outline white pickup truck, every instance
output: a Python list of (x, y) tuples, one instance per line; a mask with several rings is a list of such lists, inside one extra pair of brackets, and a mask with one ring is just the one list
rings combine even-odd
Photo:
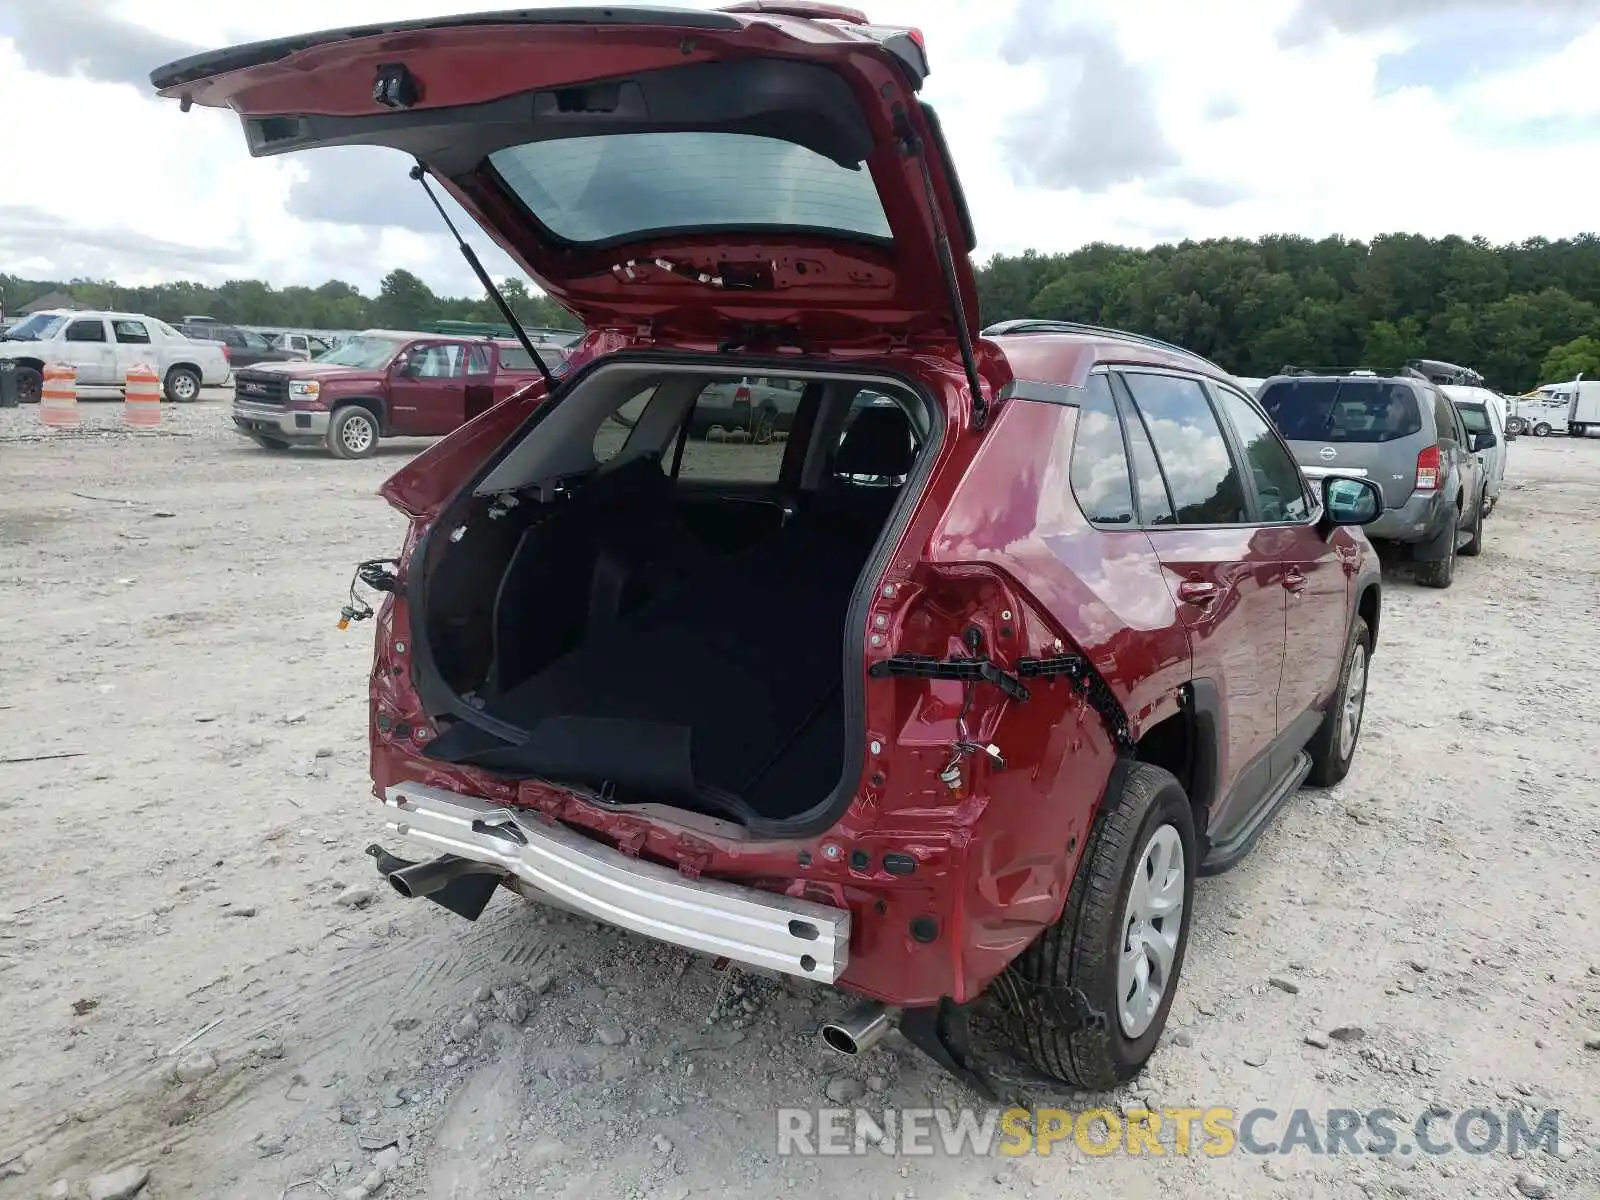
[(161, 320), (140, 314), (110, 312), (46, 311), (33, 314), (0, 336), (0, 358), (14, 361), (19, 402), (29, 403), (38, 401), (46, 364), (65, 363), (76, 368), (78, 385), (88, 388), (123, 388), (127, 368), (142, 363), (154, 366), (162, 380), (166, 399), (181, 403), (197, 400), (202, 386), (226, 385), (232, 370), (223, 345), (191, 340)]

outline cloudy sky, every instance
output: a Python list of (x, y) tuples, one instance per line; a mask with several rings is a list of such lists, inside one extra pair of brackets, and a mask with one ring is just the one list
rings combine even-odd
[[(1483, 235), (1498, 241), (1600, 228), (1600, 0), (985, 0), (868, 0), (872, 19), (922, 27), (934, 69), (924, 95), (940, 109), (980, 232), (980, 253), (1068, 249), (1099, 239), (1143, 245), (1181, 238), (1278, 233), (1370, 235), (1387, 230)], [(26, 276), (113, 278), (126, 283), (259, 276), (281, 285), (345, 278), (368, 290), (393, 266), (409, 267), (445, 293), (476, 291), (398, 156), (383, 151), (326, 150), (278, 159), (250, 159), (234, 117), (155, 100), (147, 82), (151, 68), (193, 50), (326, 27), (493, 7), (468, 0), (281, 0), (261, 4), (189, 0), (0, 0), (0, 270)], [(509, 273), (511, 264), (496, 252), (490, 270)]]

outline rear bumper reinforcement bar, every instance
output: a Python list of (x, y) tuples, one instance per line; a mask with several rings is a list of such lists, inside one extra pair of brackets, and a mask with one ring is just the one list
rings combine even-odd
[(564, 826), (548, 824), (535, 815), (438, 788), (409, 783), (391, 786), (384, 796), (386, 825), (395, 833), (438, 854), (449, 854), (494, 866), (570, 908), (607, 923), (678, 946), (823, 983), (835, 983), (847, 965), (851, 920), (849, 911), (705, 878), (689, 879), (672, 869), (625, 855)]

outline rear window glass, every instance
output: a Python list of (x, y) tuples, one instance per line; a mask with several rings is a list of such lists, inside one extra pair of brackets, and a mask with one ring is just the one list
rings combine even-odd
[(1492, 432), (1489, 416), (1484, 407), (1480, 405), (1458, 405), (1457, 409), (1466, 428), (1470, 433), (1487, 432)]
[(490, 163), (530, 212), (557, 237), (570, 242), (603, 242), (666, 230), (774, 228), (820, 229), (885, 240), (892, 233), (869, 171), (844, 167), (810, 150), (786, 141), (745, 134), (710, 132), (646, 132), (547, 140), (491, 152)]
[(1380, 443), (1407, 437), (1421, 431), (1421, 418), (1414, 392), (1408, 385), (1375, 380), (1292, 380), (1272, 382), (1258, 396), (1264, 410), (1287, 440), (1354, 443)]

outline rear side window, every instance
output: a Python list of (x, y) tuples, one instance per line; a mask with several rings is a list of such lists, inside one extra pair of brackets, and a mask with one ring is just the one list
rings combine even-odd
[(1080, 507), (1091, 523), (1132, 526), (1135, 520), (1129, 469), (1120, 422), (1107, 377), (1101, 373), (1089, 377), (1084, 401), (1080, 406), (1070, 468), (1071, 485)]
[(118, 343), (125, 344), (149, 344), (151, 340), (147, 329), (144, 323), (138, 321), (123, 319), (113, 320), (113, 332)]
[(689, 431), (677, 476), (679, 480), (750, 484), (776, 484), (780, 477), (786, 449), (785, 435), (793, 417), (793, 406), (769, 404), (771, 396), (757, 390), (765, 385), (760, 379), (711, 382), (700, 393), (688, 416)]
[(1435, 419), (1438, 441), (1460, 444), (1463, 440), (1458, 429), (1459, 420), (1454, 406), (1442, 393), (1434, 393)]
[(1248, 473), (1244, 483), (1255, 493), (1261, 518), (1266, 523), (1300, 522), (1309, 518), (1311, 510), (1297, 466), (1269, 424), (1243, 396), (1226, 387), (1216, 386), (1215, 391), (1223, 414), (1234, 429), (1243, 452)]
[(1490, 418), (1485, 408), (1480, 405), (1458, 405), (1458, 409), (1465, 427), (1469, 433), (1492, 432)]
[(1186, 377), (1126, 372), (1125, 378), (1148, 431), (1175, 507), (1178, 525), (1248, 524), (1249, 520), (1239, 476), (1220, 426), (1199, 381)]
[(1288, 440), (1333, 443), (1382, 443), (1414, 435), (1421, 431), (1421, 414), (1414, 391), (1408, 384), (1366, 379), (1338, 379), (1334, 380), (1276, 380), (1265, 387), (1259, 397), (1262, 407), (1283, 436)]

